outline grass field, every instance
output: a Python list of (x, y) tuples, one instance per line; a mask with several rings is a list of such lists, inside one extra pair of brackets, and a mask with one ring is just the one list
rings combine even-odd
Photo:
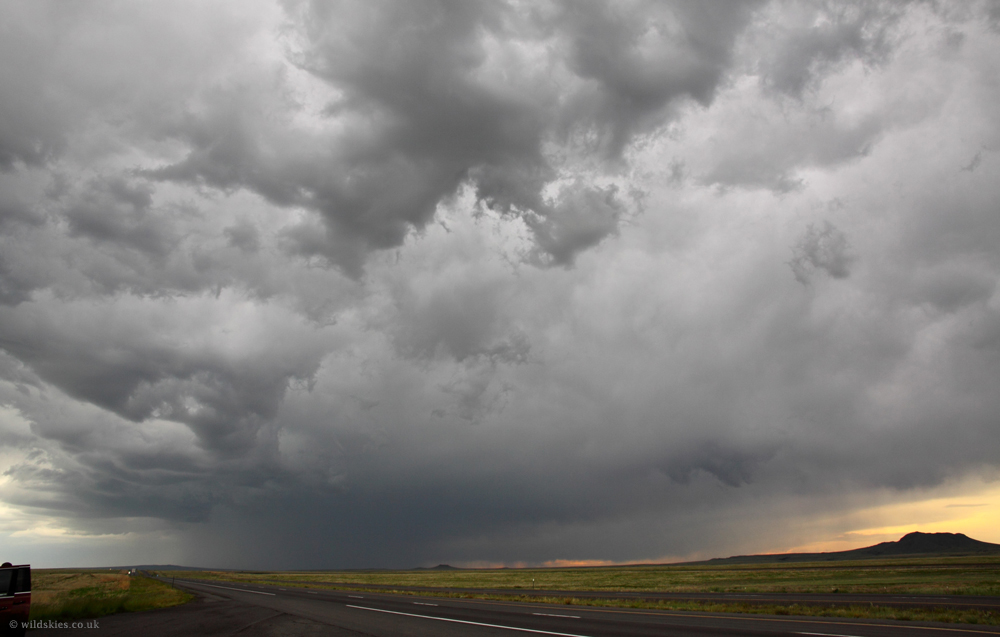
[[(607, 607), (650, 610), (809, 616), (878, 619), (995, 625), (1000, 625), (1000, 615), (991, 611), (930, 608), (900, 608), (860, 604), (832, 607), (792, 604), (755, 604), (751, 603), (671, 600), (602, 599), (555, 596), (540, 597), (514, 594), (502, 595), (464, 593), (421, 593), (422, 596), (479, 599), (528, 603), (545, 603), (578, 606)], [(411, 591), (395, 591), (404, 594), (416, 594)]]
[(227, 572), (164, 573), (175, 576), (260, 583), (275, 582), (306, 586), (419, 586), (453, 588), (561, 590), (687, 592), (733, 592), (955, 594), (1000, 596), (1000, 557), (971, 557), (899, 558), (850, 562), (822, 562), (789, 564), (633, 566), (617, 567), (540, 569), (497, 569), (386, 571)]
[[(886, 607), (875, 605), (814, 606), (692, 601), (629, 600), (576, 598), (571, 595), (540, 598), (520, 594), (519, 589), (533, 588), (549, 591), (601, 591), (791, 593), (869, 593), (977, 595), (1000, 596), (1000, 557), (955, 557), (949, 556), (816, 563), (715, 565), (705, 564), (547, 569), (477, 569), (461, 570), (257, 572), (237, 571), (163, 572), (167, 576), (245, 583), (360, 590), (373, 586), (401, 587), (416, 586), (461, 589), (496, 589), (497, 593), (444, 591), (419, 595), (525, 602), (543, 602), (576, 605), (710, 612), (862, 618), (1000, 625), (1000, 617), (993, 611)], [(412, 595), (415, 591), (381, 589), (386, 592)]]
[(173, 606), (187, 602), (193, 597), (189, 594), (152, 579), (140, 576), (130, 576), (123, 571), (46, 569), (32, 569), (32, 598), (30, 620), (68, 620), (100, 617), (126, 611), (136, 611)]

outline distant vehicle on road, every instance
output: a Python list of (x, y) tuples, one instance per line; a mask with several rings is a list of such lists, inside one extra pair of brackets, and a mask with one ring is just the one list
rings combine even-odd
[(0, 635), (24, 635), (29, 618), (31, 595), (31, 573), (30, 565), (13, 565), (9, 562), (5, 562), (0, 567)]

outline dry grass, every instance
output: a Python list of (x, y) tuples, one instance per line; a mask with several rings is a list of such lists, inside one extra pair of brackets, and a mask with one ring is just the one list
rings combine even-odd
[(57, 569), (32, 569), (32, 598), (30, 619), (36, 620), (69, 620), (99, 617), (120, 612), (168, 607), (184, 603), (193, 597), (189, 594), (157, 581), (139, 576), (129, 576), (126, 571), (73, 570)]
[(735, 565), (676, 565), (543, 569), (479, 569), (431, 571), (219, 572), (176, 573), (177, 576), (244, 582), (275, 583), (309, 586), (412, 586), (487, 589), (529, 589), (533, 587), (540, 590), (692, 592), (786, 593), (856, 593), (1000, 595), (1000, 557), (941, 557), (937, 558), (903, 558), (849, 562)]
[(786, 605), (674, 600), (642, 600), (598, 599), (567, 597), (540, 597), (520, 595), (441, 594), (448, 597), (458, 597), (534, 603), (672, 611), (808, 616), (821, 617), (856, 618), (991, 625), (1000, 625), (1000, 615), (992, 611), (927, 608), (900, 608), (860, 604), (832, 607), (794, 604)]

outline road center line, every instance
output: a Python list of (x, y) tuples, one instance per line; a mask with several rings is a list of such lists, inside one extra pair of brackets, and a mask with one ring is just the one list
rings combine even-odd
[(353, 598), (360, 599), (364, 599), (364, 597), (362, 596), (352, 595), (348, 595), (348, 597)]
[(461, 620), (446, 618), (429, 616), (393, 611), (351, 605), (347, 605), (347, 607), (364, 610), (421, 618), (464, 624), (473, 625), (539, 634), (554, 635), (561, 637), (589, 637), (582, 635), (540, 630), (514, 627)]
[(277, 594), (266, 592), (249, 590), (223, 586), (214, 585), (210, 584), (203, 584), (201, 585), (217, 588), (251, 593), (265, 595), (275, 596)]
[(574, 616), (557, 614), (539, 613), (532, 613), (532, 615), (541, 616), (555, 617), (572, 618), (579, 619), (579, 616)]
[(417, 605), (434, 606), (439, 606), (436, 604), (430, 603), (415, 602), (413, 603)]
[(825, 637), (860, 637), (854, 635), (832, 634), (827, 633), (807, 632), (798, 632), (795, 634), (804, 635), (816, 636)]

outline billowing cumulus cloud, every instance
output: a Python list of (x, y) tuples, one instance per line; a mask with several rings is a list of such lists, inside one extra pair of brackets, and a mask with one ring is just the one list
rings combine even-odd
[(279, 206), (300, 206), (318, 213), (325, 236), (317, 237), (315, 230), (289, 232), (297, 253), (322, 256), (354, 277), (360, 275), (368, 251), (399, 246), (410, 231), (427, 225), (437, 205), (467, 183), (484, 204), (512, 216), (528, 216), (540, 251), (557, 264), (567, 264), (578, 249), (597, 243), (616, 229), (616, 215), (595, 210), (595, 198), (610, 199), (578, 178), (561, 187), (555, 197), (545, 197), (547, 184), (611, 167), (636, 135), (649, 132), (670, 117), (669, 110), (684, 98), (709, 103), (729, 61), (735, 36), (748, 17), (750, 5), (716, 15), (692, 4), (658, 5), (642, 2), (615, 8), (590, 2), (531, 6), (435, 1), (403, 5), (359, 3), (288, 3), (293, 35), (286, 44), (290, 60), (305, 74), (318, 122), (306, 129), (295, 122), (295, 99), (282, 95), (282, 74), (271, 85), (234, 87), (210, 92), (164, 132), (190, 149), (182, 160), (145, 173), (154, 179), (206, 185), (220, 189), (249, 188)]
[(750, 2), (722, 8), (693, 2), (323, 3), (258, 1), (203, 5), (3, 3), (0, 54), (0, 515), (3, 543), (35, 563), (156, 561), (269, 568), (656, 559), (784, 549), (843, 533), (904, 523), (874, 520), (873, 507), (912, 501), (996, 477), (1000, 334), (998, 186), (1000, 37), (992, 4), (956, 8), (872, 3), (846, 8), (819, 2)]

